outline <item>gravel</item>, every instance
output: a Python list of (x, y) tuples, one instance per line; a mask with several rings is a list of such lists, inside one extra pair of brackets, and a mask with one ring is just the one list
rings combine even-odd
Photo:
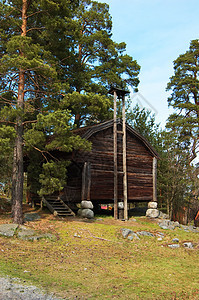
[(0, 300), (58, 300), (58, 298), (56, 298), (51, 294), (46, 293), (40, 289), (34, 286), (30, 285), (26, 285), (25, 282), (23, 284), (19, 279), (13, 278), (9, 278), (8, 276), (6, 277), (0, 277)]

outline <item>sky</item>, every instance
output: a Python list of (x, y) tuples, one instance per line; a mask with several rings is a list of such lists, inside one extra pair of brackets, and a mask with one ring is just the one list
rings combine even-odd
[(112, 17), (113, 25), (113, 34), (112, 39), (116, 42), (125, 42), (127, 45), (127, 53), (135, 59), (141, 67), (140, 75), (139, 93), (135, 94), (131, 93), (132, 104), (137, 103), (142, 107), (145, 107), (155, 113), (157, 123), (160, 123), (163, 128), (168, 117), (172, 110), (168, 108), (167, 99), (170, 93), (165, 91), (169, 79), (173, 74), (173, 62), (179, 55), (184, 53), (189, 49), (190, 41), (199, 38), (199, 0), (98, 0), (98, 2), (104, 2), (109, 4), (110, 13)]

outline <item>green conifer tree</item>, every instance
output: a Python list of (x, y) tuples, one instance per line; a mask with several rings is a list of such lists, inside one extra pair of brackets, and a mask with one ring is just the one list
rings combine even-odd
[[(59, 146), (60, 140), (65, 132), (66, 136), (62, 141), (62, 149), (66, 150), (71, 149), (72, 145), (77, 148), (83, 144), (78, 137), (69, 137), (69, 124), (70, 116), (68, 111), (64, 110), (53, 110), (56, 106), (55, 103), (59, 103), (61, 92), (66, 89), (66, 85), (60, 81), (59, 69), (60, 71), (61, 53), (56, 48), (59, 38), (53, 39), (56, 30), (58, 30), (59, 25), (63, 23), (65, 27), (60, 27), (61, 35), (63, 39), (66, 35), (66, 21), (62, 22), (62, 18), (71, 18), (71, 1), (45, 1), (10, 0), (0, 3), (0, 20), (1, 24), (0, 37), (0, 94), (1, 108), (0, 115), (2, 124), (13, 126), (15, 134), (13, 157), (12, 186), (12, 204), (13, 222), (21, 224), (23, 221), (22, 206), (23, 192), (23, 170), (24, 144), (27, 150), (30, 146), (38, 150), (44, 155), (44, 152), (51, 149)], [(48, 145), (48, 149), (46, 149), (44, 143), (54, 132), (56, 137)], [(52, 30), (52, 21), (55, 25), (55, 31)], [(66, 46), (66, 39), (63, 44)]]
[(190, 163), (196, 158), (199, 150), (199, 71), (198, 67), (199, 63), (199, 39), (191, 41), (189, 50), (184, 54), (180, 55), (174, 62), (174, 75), (170, 79), (170, 81), (167, 86), (167, 90), (172, 91), (171, 95), (168, 99), (169, 105), (173, 107), (176, 112), (169, 117), (169, 121), (167, 127), (172, 129), (177, 129), (180, 134), (179, 139), (183, 142), (189, 143), (189, 147), (190, 151), (189, 159)]

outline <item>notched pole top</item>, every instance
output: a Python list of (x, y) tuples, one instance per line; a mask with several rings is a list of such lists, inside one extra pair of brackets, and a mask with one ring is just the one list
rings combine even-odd
[(125, 90), (114, 87), (111, 87), (111, 88), (108, 93), (113, 95), (115, 91), (117, 95), (117, 97), (121, 98), (122, 97), (131, 92), (127, 91), (125, 91)]

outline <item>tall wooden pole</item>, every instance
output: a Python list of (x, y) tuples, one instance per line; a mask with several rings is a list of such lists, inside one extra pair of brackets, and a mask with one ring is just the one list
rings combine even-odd
[(114, 126), (113, 130), (114, 138), (114, 218), (117, 219), (118, 219), (118, 176), (117, 159), (117, 125), (116, 108), (117, 108), (116, 106), (117, 94), (115, 90), (114, 93)]
[(126, 155), (126, 124), (125, 107), (125, 95), (123, 95), (122, 98), (122, 109), (123, 127), (123, 192), (124, 210), (124, 219), (127, 220), (128, 220), (128, 215), (127, 198), (127, 172)]

